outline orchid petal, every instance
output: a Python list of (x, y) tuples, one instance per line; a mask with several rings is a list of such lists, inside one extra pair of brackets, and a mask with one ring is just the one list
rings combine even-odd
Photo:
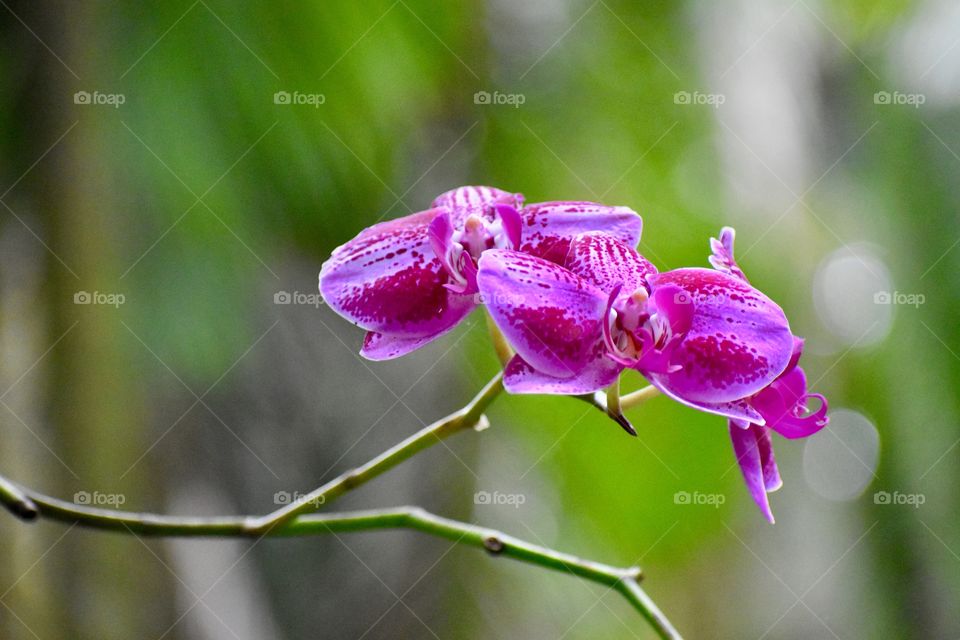
[(623, 367), (599, 353), (597, 358), (590, 361), (584, 369), (575, 376), (566, 378), (559, 378), (545, 374), (535, 369), (520, 356), (516, 355), (509, 361), (504, 371), (504, 387), (509, 393), (523, 394), (577, 395), (595, 392), (611, 385), (621, 373)]
[[(731, 420), (728, 426), (734, 452), (749, 492), (763, 514), (771, 524), (775, 522), (769, 503), (762, 451), (759, 440), (764, 437), (764, 427), (758, 425), (739, 423)], [(772, 456), (767, 461), (768, 465), (772, 463)]]
[(323, 265), (319, 277), (320, 292), (333, 310), (353, 323), (370, 331), (410, 338), (436, 337), (452, 328), (475, 307), (473, 296), (456, 294), (445, 287), (450, 278), (431, 246), (428, 227), (444, 210), (432, 209), (370, 227), (337, 249)]
[(453, 242), (454, 231), (449, 212), (444, 210), (441, 214), (437, 215), (429, 225), (428, 232), (429, 241), (435, 255), (440, 261), (452, 282), (442, 285), (454, 293), (471, 295), (477, 292), (476, 283), (476, 267), (471, 257), (460, 244)]
[(747, 397), (766, 387), (784, 371), (791, 358), (794, 343), (787, 320), (779, 306), (762, 293), (736, 277), (707, 269), (692, 268), (651, 275), (647, 278), (654, 290), (664, 285), (676, 285), (688, 293), (694, 310), (692, 324), (684, 340), (675, 351), (671, 362), (681, 366), (680, 370), (665, 375), (653, 374), (658, 383), (672, 391), (674, 395), (693, 402), (722, 403)]
[(721, 231), (719, 240), (711, 238), (710, 242), (712, 254), (708, 259), (711, 264), (715, 269), (741, 279), (746, 282), (747, 278), (736, 262), (734, 255), (734, 248), (735, 230), (731, 227), (723, 227)]
[(740, 399), (724, 402), (710, 402), (692, 401), (678, 394), (672, 389), (664, 385), (654, 375), (651, 379), (651, 383), (667, 396), (680, 403), (695, 409), (722, 416), (731, 419), (763, 425), (764, 420), (761, 414), (751, 406), (749, 399)]
[(560, 378), (570, 378), (583, 370), (596, 355), (597, 344), (602, 340), (601, 321), (607, 296), (584, 279), (556, 264), (521, 252), (506, 250), (488, 250), (482, 254), (479, 263), (478, 284), (482, 299), (496, 324), (518, 354), (540, 372)]
[(784, 375), (796, 368), (802, 355), (804, 344), (804, 339), (796, 336), (792, 339), (794, 340), (793, 348), (790, 360), (782, 375)]
[[(826, 399), (821, 394), (808, 394), (805, 375), (802, 368), (796, 367), (755, 395), (751, 401), (756, 410), (763, 416), (768, 426), (785, 438), (792, 439), (808, 437), (825, 427), (829, 421), (827, 415), (828, 407)], [(820, 401), (820, 407), (809, 415), (803, 415), (808, 409), (806, 400), (811, 397)]]
[(646, 284), (646, 276), (657, 272), (656, 268), (630, 246), (603, 232), (587, 232), (575, 236), (571, 242), (564, 266), (591, 282), (605, 292), (609, 292), (619, 285), (625, 294), (629, 295)]
[(491, 220), (491, 206), (497, 204), (504, 204), (519, 208), (523, 202), (522, 194), (512, 193), (488, 186), (464, 186), (443, 193), (434, 199), (432, 207), (445, 207), (451, 212), (453, 226), (460, 226), (470, 214), (479, 215)]
[(523, 222), (523, 236), (520, 250), (561, 264), (565, 261), (572, 237), (590, 231), (600, 231), (608, 234), (630, 247), (635, 247), (639, 242), (642, 230), (642, 221), (639, 215), (629, 207), (607, 206), (590, 202), (559, 201), (530, 204), (519, 211)]
[(513, 249), (517, 249), (521, 246), (522, 224), (522, 220), (517, 209), (510, 205), (506, 204), (498, 204), (493, 207), (496, 214), (501, 220), (502, 226), (510, 244), (509, 248)]
[(773, 492), (778, 490), (782, 487), (783, 483), (775, 460), (770, 432), (768, 428), (758, 425), (750, 425), (757, 435), (757, 442), (763, 475), (765, 489), (767, 493)]
[(642, 344), (640, 356), (633, 366), (638, 370), (650, 373), (667, 374), (678, 371), (681, 367), (674, 359), (674, 353), (682, 344), (692, 325), (694, 314), (693, 306), (686, 301), (685, 292), (679, 287), (669, 284), (656, 288), (648, 303), (648, 309), (666, 322), (669, 327), (668, 337), (662, 343), (655, 338), (648, 328), (641, 328), (640, 333)]
[(365, 336), (360, 354), (369, 360), (378, 361), (393, 359), (407, 354), (429, 343), (443, 333), (414, 338), (370, 331)]

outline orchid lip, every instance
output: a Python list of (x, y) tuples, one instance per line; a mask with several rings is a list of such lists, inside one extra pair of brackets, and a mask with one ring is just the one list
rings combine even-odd
[(431, 243), (437, 256), (441, 261), (452, 281), (443, 286), (457, 293), (472, 294), (478, 291), (476, 282), (477, 262), (481, 254), (488, 249), (517, 249), (520, 244), (521, 224), (519, 214), (511, 205), (499, 204), (489, 206), (484, 216), (474, 213), (467, 216), (461, 225), (454, 229), (449, 212), (437, 217), (430, 226)]
[[(621, 295), (622, 285), (618, 285), (611, 293), (608, 300), (603, 323), (604, 341), (610, 358), (619, 363), (643, 372), (670, 373), (679, 370), (681, 366), (669, 363), (672, 353), (683, 340), (689, 325), (689, 318), (685, 317), (672, 321), (657, 305), (656, 298), (651, 296), (644, 286), (629, 295)], [(674, 295), (671, 287), (666, 287), (668, 295)]]

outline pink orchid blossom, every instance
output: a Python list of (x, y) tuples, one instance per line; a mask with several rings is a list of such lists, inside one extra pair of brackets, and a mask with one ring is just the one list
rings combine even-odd
[(572, 238), (583, 231), (602, 230), (632, 247), (639, 241), (643, 221), (632, 209), (585, 202), (548, 202), (523, 206), (523, 195), (483, 186), (468, 186), (449, 191), (436, 198), (429, 210), (374, 225), (335, 250), (321, 268), (318, 288), (328, 305), (339, 314), (367, 331), (360, 354), (371, 360), (392, 359), (411, 352), (450, 331), (481, 302), (476, 283), (477, 261), (487, 250), (519, 250), (536, 256), (565, 256)]
[[(808, 394), (802, 369), (796, 366), (803, 342), (793, 336), (781, 307), (748, 283), (733, 258), (733, 230), (726, 227), (713, 244), (715, 269), (687, 268), (660, 273), (631, 247), (603, 233), (586, 232), (573, 239), (561, 264), (507, 249), (489, 251), (480, 258), (477, 283), (493, 319), (518, 353), (505, 367), (504, 388), (513, 393), (585, 394), (610, 386), (627, 366), (640, 372), (664, 393), (687, 405), (728, 417), (736, 453), (752, 496), (768, 519), (773, 520), (765, 494), (781, 486), (767, 431), (772, 428), (786, 437), (805, 437), (826, 425), (826, 403), (822, 396)], [(813, 397), (821, 401), (821, 409), (807, 417), (806, 399)]]

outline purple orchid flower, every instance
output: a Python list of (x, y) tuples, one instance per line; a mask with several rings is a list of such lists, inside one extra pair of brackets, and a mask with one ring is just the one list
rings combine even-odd
[[(803, 342), (793, 336), (781, 307), (750, 285), (733, 259), (733, 230), (725, 227), (710, 259), (716, 270), (689, 268), (660, 273), (632, 248), (602, 233), (585, 233), (574, 238), (561, 265), (507, 249), (484, 253), (479, 262), (478, 285), (493, 319), (518, 353), (505, 367), (504, 388), (513, 393), (585, 394), (610, 386), (627, 366), (640, 372), (666, 394), (682, 403), (729, 418), (735, 449), (750, 491), (767, 518), (772, 520), (765, 494), (781, 486), (767, 432), (771, 428), (788, 437), (805, 437), (826, 425), (824, 397), (807, 394), (803, 372), (796, 365)], [(820, 398), (822, 407), (814, 415), (805, 416), (807, 398)]]
[[(734, 451), (743, 476), (751, 495), (765, 517), (773, 524), (774, 519), (769, 503), (768, 494), (780, 488), (782, 483), (774, 457), (770, 435), (771, 429), (788, 439), (809, 437), (829, 424), (827, 399), (822, 395), (809, 393), (805, 373), (798, 365), (805, 341), (795, 336), (791, 357), (784, 371), (771, 383), (752, 396), (747, 402), (760, 419), (744, 419), (735, 415), (727, 414)], [(747, 282), (747, 278), (734, 259), (735, 230), (724, 226), (718, 239), (711, 239), (712, 254), (709, 259), (714, 268)], [(816, 411), (809, 412), (808, 399), (818, 400), (820, 405)]]
[(581, 394), (597, 391), (614, 382), (625, 367), (637, 369), (668, 393), (693, 402), (716, 405), (717, 410), (763, 389), (788, 365), (794, 341), (781, 308), (741, 279), (710, 269), (683, 269), (662, 273), (630, 247), (599, 231), (575, 236), (562, 265), (516, 251), (500, 250), (482, 255), (477, 283), (492, 316), (518, 353), (505, 371), (505, 387), (513, 393)]
[(319, 277), (320, 293), (334, 311), (367, 331), (360, 354), (371, 360), (390, 360), (415, 350), (453, 329), (481, 301), (476, 284), (477, 262), (483, 252), (493, 249), (518, 250), (539, 256), (565, 256), (572, 237), (590, 229), (602, 230), (631, 246), (638, 243), (643, 222), (632, 209), (585, 202), (548, 202), (521, 207), (523, 196), (486, 186), (469, 186), (451, 190), (437, 197), (429, 210), (375, 225), (335, 250), (322, 267)]

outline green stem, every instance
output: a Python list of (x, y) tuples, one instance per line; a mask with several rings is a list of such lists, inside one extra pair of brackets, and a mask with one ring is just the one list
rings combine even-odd
[(502, 390), (502, 374), (497, 374), (464, 408), (425, 427), (416, 433), (385, 451), (363, 465), (342, 474), (294, 502), (262, 517), (251, 517), (244, 526), (253, 534), (262, 534), (298, 516), (315, 511), (349, 491), (386, 472), (417, 453), (439, 442), (452, 434), (477, 426), (486, 408)]
[(620, 408), (624, 411), (635, 407), (660, 394), (660, 390), (652, 385), (648, 385), (642, 389), (620, 397)]
[(37, 506), (22, 490), (4, 477), (0, 475), (0, 501), (14, 514), (26, 520), (34, 519), (38, 514)]
[(489, 335), (498, 359), (504, 368), (515, 354), (513, 350), (488, 311), (484, 308), (484, 314)]
[(607, 410), (610, 415), (617, 416), (622, 415), (622, 407), (620, 393), (620, 376), (606, 389), (606, 398)]
[(661, 638), (681, 640), (681, 636), (666, 616), (640, 586), (638, 580), (620, 580), (617, 586), (617, 590), (644, 616)]
[[(645, 617), (661, 638), (680, 639), (680, 635), (639, 585), (641, 570), (635, 567), (621, 568), (599, 563), (530, 543), (495, 530), (444, 518), (415, 507), (310, 515), (306, 513), (381, 474), (420, 451), (459, 431), (475, 427), (481, 423), (484, 411), (502, 390), (502, 374), (498, 374), (462, 409), (428, 426), (360, 467), (341, 475), (294, 503), (265, 516), (180, 517), (102, 509), (73, 504), (20, 487), (0, 475), (0, 503), (25, 521), (40, 517), (86, 527), (144, 536), (223, 537), (302, 536), (390, 528), (408, 528), (487, 550), (491, 555), (500, 555), (574, 575), (616, 589)], [(606, 412), (606, 397), (599, 393), (580, 397)], [(648, 388), (620, 399), (649, 397), (653, 395)]]
[(293, 537), (385, 529), (408, 528), (470, 546), (482, 548), (492, 555), (505, 557), (563, 572), (616, 589), (646, 618), (661, 637), (667, 639), (680, 639), (680, 635), (638, 584), (643, 572), (637, 567), (616, 567), (585, 559), (528, 542), (496, 530), (438, 516), (417, 507), (405, 507), (323, 514), (303, 515), (286, 520), (262, 533), (251, 530), (247, 525), (249, 519), (241, 516), (204, 518), (192, 517), (177, 517), (103, 509), (77, 505), (18, 487), (0, 476), (0, 484), (14, 491), (0, 490), (0, 500), (14, 512), (13, 505), (25, 499), (36, 508), (35, 514), (41, 517), (84, 527), (147, 536), (184, 537)]

